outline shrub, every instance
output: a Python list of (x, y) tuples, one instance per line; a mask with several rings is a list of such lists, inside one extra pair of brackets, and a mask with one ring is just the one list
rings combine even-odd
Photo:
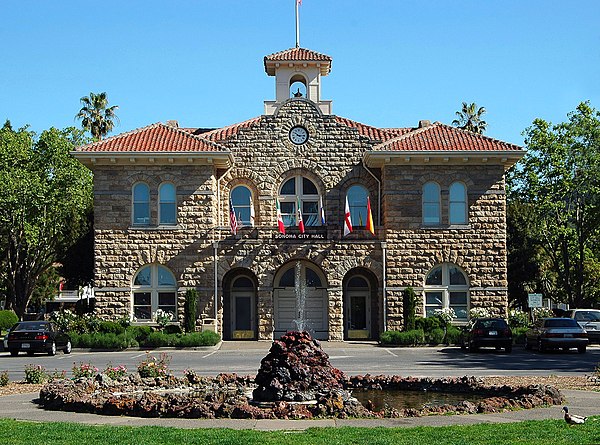
[(7, 386), (9, 382), (9, 376), (8, 371), (1, 371), (0, 374), (0, 387), (5, 386)]
[(157, 310), (153, 315), (154, 321), (158, 324), (161, 329), (163, 329), (170, 323), (171, 323), (174, 318), (174, 314), (170, 312), (162, 310), (163, 309), (157, 309)]
[(14, 324), (18, 322), (19, 320), (15, 312), (11, 310), (0, 310), (0, 331), (6, 331), (11, 328)]
[(64, 310), (51, 312), (49, 316), (50, 320), (54, 321), (59, 328), (64, 331), (73, 331), (76, 325), (78, 325), (77, 321), (78, 317), (72, 312), (66, 309)]
[(425, 338), (428, 344), (435, 345), (443, 343), (445, 335), (444, 329), (440, 328), (436, 328), (425, 334)]
[(147, 347), (155, 348), (160, 347), (173, 346), (174, 340), (174, 335), (171, 335), (158, 331), (151, 333), (141, 344), (142, 346)]
[(149, 326), (130, 326), (126, 328), (127, 334), (134, 338), (139, 344), (143, 344), (146, 339), (152, 332), (152, 328)]
[(420, 329), (408, 331), (387, 331), (383, 332), (380, 336), (380, 341), (382, 344), (395, 345), (414, 346), (426, 343), (425, 342), (424, 332)]
[(211, 331), (205, 331), (203, 332), (194, 332), (189, 334), (183, 335), (178, 336), (175, 346), (180, 347), (188, 347), (209, 346), (213, 346), (217, 344), (220, 340), (220, 336), (216, 333)]
[(517, 328), (512, 328), (513, 339), (513, 343), (516, 344), (525, 344), (525, 335), (526, 331), (530, 328), (524, 327), (515, 327)]
[(100, 349), (119, 350), (139, 346), (139, 342), (131, 335), (126, 332), (121, 334), (107, 333), (87, 333), (81, 334), (71, 333), (71, 340), (73, 347), (80, 348)]
[(525, 312), (517, 309), (513, 309), (509, 311), (508, 319), (508, 323), (511, 329), (518, 328), (527, 328), (529, 325), (529, 315)]
[(536, 320), (543, 318), (552, 317), (554, 317), (554, 313), (550, 309), (543, 307), (539, 307), (537, 308), (533, 308), (532, 311), (533, 318)]
[(80, 362), (79, 365), (73, 364), (72, 371), (74, 378), (91, 378), (96, 376), (98, 372), (98, 368), (94, 366), (89, 363)]
[(447, 327), (446, 338), (445, 340), (447, 344), (460, 344), (460, 340), (462, 333), (460, 329), (452, 325)]
[(472, 318), (488, 318), (492, 316), (491, 312), (488, 308), (480, 307), (475, 307), (477, 308), (472, 308), (469, 312), (469, 317)]
[(187, 333), (194, 332), (196, 327), (197, 311), (197, 292), (195, 288), (193, 289), (188, 289), (185, 294), (184, 313), (184, 328)]
[(408, 331), (415, 330), (415, 321), (416, 299), (416, 295), (412, 287), (409, 287), (405, 289), (403, 297), (403, 313), (405, 322), (404, 325), (404, 331)]
[(39, 384), (44, 382), (48, 380), (49, 376), (46, 368), (40, 365), (36, 365), (30, 364), (31, 365), (26, 365), (24, 370), (25, 374), (25, 382), (31, 384)]
[(434, 329), (443, 327), (441, 320), (437, 317), (425, 317), (427, 318), (420, 317), (416, 317), (415, 321), (415, 325), (416, 329), (422, 329), (425, 333), (430, 332)]
[(125, 326), (124, 328), (120, 323), (111, 321), (101, 321), (99, 327), (98, 331), (102, 333), (124, 334), (125, 330)]
[(158, 359), (146, 352), (146, 357), (138, 364), (137, 369), (140, 377), (149, 377), (153, 378), (160, 377), (164, 377), (169, 376), (170, 372), (168, 368), (171, 358), (165, 353), (161, 353)]

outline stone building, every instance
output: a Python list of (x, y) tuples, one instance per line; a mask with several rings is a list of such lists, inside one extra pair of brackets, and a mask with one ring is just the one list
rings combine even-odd
[[(332, 102), (321, 99), (321, 81), (331, 71), (331, 57), (298, 47), (264, 57), (265, 72), (276, 79), (275, 100), (265, 102), (263, 115), (221, 129), (179, 128), (176, 122), (158, 123), (78, 148), (74, 155), (94, 172), (95, 278), (96, 309), (104, 318), (133, 317), (137, 323), (150, 323), (157, 308), (172, 312), (182, 321), (185, 290), (195, 288), (198, 292), (198, 325), (213, 318), (224, 338), (271, 339), (301, 324), (321, 339), (376, 339), (381, 331), (403, 327), (403, 290), (411, 286), (418, 294), (417, 314), (428, 315), (438, 308), (453, 307), (458, 323), (466, 321), (470, 308), (483, 307), (504, 315), (507, 305), (506, 218), (504, 172), (524, 154), (518, 146), (422, 119), (416, 127), (377, 128), (332, 114)], [(344, 236), (346, 201), (354, 231)], [(368, 206), (374, 223), (374, 233), (367, 229)], [(233, 235), (230, 223), (232, 212), (240, 228)], [(278, 230), (278, 206), (286, 233)], [(298, 207), (306, 230), (300, 231)]]

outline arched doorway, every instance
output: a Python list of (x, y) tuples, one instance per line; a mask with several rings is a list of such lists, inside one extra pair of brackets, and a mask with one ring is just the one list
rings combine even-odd
[(224, 280), (225, 284), (223, 315), (224, 315), (223, 324), (224, 338), (237, 340), (244, 339), (252, 340), (257, 338), (256, 307), (256, 286), (254, 277), (248, 272), (239, 270), (231, 272)]
[(328, 339), (328, 303), (325, 277), (321, 271), (313, 264), (303, 261), (295, 261), (282, 267), (275, 276), (274, 295), (274, 337), (278, 338), (289, 330), (303, 329), (309, 331), (315, 338), (324, 340)]
[(343, 281), (343, 285), (344, 293), (343, 297), (344, 307), (344, 337), (349, 340), (377, 338), (378, 326), (379, 307), (377, 295), (377, 280), (370, 271), (358, 268), (351, 271), (347, 274)]

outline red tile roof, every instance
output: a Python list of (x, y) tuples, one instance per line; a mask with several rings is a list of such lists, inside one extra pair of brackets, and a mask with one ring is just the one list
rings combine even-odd
[(330, 56), (307, 49), (298, 47), (296, 47), (268, 55), (264, 57), (265, 62), (268, 61), (325, 61), (330, 62), (333, 60)]
[(181, 129), (160, 123), (156, 123), (151, 125), (104, 139), (100, 141), (79, 147), (74, 151), (79, 152), (132, 152), (227, 152), (227, 149), (213, 142), (192, 134)]
[(464, 130), (446, 125), (439, 122), (436, 122), (428, 126), (416, 129), (400, 136), (389, 140), (374, 147), (373, 151), (497, 151), (520, 151), (523, 149), (516, 145)]
[(376, 141), (384, 142), (413, 130), (412, 128), (378, 128), (363, 124), (343, 117), (335, 116), (337, 122), (352, 128), (356, 128), (360, 134)]
[(198, 132), (199, 129), (193, 132), (193, 134), (198, 136), (199, 138), (206, 139), (213, 142), (218, 142), (231, 137), (237, 134), (241, 129), (246, 128), (258, 123), (261, 118), (259, 116), (254, 118), (238, 123), (228, 126), (204, 132)]
[(320, 63), (321, 65), (320, 71), (322, 75), (326, 75), (330, 72), (332, 59), (330, 56), (313, 51), (305, 48), (296, 47), (268, 55), (264, 57), (264, 67), (267, 74), (271, 76), (275, 74), (275, 64), (279, 62), (303, 62)]

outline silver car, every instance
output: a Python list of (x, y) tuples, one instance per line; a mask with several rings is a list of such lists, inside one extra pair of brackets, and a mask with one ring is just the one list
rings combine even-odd
[(567, 350), (571, 348), (576, 348), (579, 353), (585, 353), (588, 342), (588, 335), (586, 331), (580, 327), (576, 320), (568, 318), (545, 318), (536, 321), (531, 329), (528, 330), (525, 335), (525, 345), (526, 349), (536, 349), (541, 352), (551, 349), (559, 349)]
[(592, 341), (600, 343), (600, 310), (596, 309), (573, 309), (568, 312), (570, 318), (575, 319), (581, 327), (587, 331), (590, 344)]

